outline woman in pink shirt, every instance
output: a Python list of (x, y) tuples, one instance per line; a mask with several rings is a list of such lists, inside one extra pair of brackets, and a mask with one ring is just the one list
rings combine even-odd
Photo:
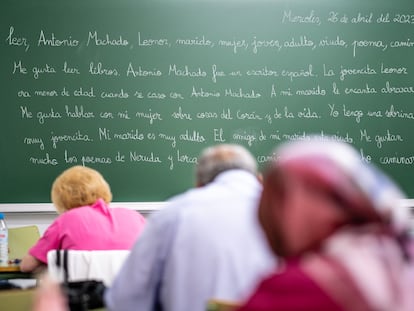
[(25, 272), (35, 271), (40, 268), (44, 268), (47, 264), (47, 252), (54, 249), (93, 250), (115, 250), (130, 249), (141, 232), (146, 220), (139, 212), (123, 208), (110, 208), (109, 204), (112, 199), (112, 194), (108, 184), (100, 173), (93, 169), (82, 166), (74, 166), (64, 171), (55, 181), (52, 186), (51, 197), (54, 205), (60, 215), (55, 220), (47, 229), (44, 234), (23, 259), (20, 266), (21, 270)]

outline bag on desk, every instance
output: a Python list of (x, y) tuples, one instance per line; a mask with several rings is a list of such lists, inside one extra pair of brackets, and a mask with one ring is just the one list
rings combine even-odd
[(70, 311), (86, 311), (92, 309), (104, 307), (103, 295), (106, 288), (103, 282), (95, 280), (73, 281), (69, 281), (68, 268), (68, 250), (57, 250), (56, 259), (56, 265), (61, 268), (60, 257), (62, 251), (63, 253), (63, 265), (64, 281), (61, 285), (63, 293), (66, 295)]

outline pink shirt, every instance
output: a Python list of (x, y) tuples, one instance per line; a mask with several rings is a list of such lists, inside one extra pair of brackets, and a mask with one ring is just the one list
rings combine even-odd
[(61, 214), (47, 229), (44, 234), (34, 246), (29, 251), (30, 254), (42, 262), (47, 263), (47, 252), (54, 249), (95, 250), (111, 250), (130, 249), (141, 232), (145, 224), (146, 220), (139, 212), (123, 208), (111, 208), (102, 200), (100, 199), (90, 206), (85, 206), (72, 209)]

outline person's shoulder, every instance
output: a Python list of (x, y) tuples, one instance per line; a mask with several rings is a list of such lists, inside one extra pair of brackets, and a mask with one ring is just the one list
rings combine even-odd
[(173, 224), (177, 224), (178, 220), (186, 211), (190, 207), (194, 207), (195, 200), (199, 197), (198, 193), (200, 193), (200, 188), (191, 188), (184, 192), (171, 197), (165, 203), (161, 209), (154, 211), (147, 217), (147, 225), (167, 226)]
[(145, 218), (138, 210), (122, 207), (113, 207), (115, 208), (111, 208), (111, 212), (117, 216), (119, 216), (125, 219), (129, 219), (132, 221), (134, 221), (145, 222)]
[(82, 207), (77, 207), (75, 208), (74, 208), (67, 210), (60, 214), (59, 215), (56, 219), (57, 222), (63, 222), (69, 219), (80, 217), (86, 213), (87, 213), (86, 209), (85, 209)]
[(194, 207), (195, 202), (202, 201), (204, 196), (205, 196), (207, 191), (207, 186), (201, 187), (196, 187), (188, 189), (185, 191), (171, 197), (167, 200), (165, 205), (162, 209), (163, 214), (178, 214), (183, 212), (190, 207)]
[(252, 173), (242, 169), (231, 169), (233, 170), (228, 170), (221, 173), (216, 177), (216, 180), (220, 181), (221, 180), (225, 180), (234, 183), (253, 185), (260, 185), (260, 182), (258, 177), (259, 176)]
[(254, 292), (246, 305), (246, 309), (240, 310), (256, 310), (255, 308), (258, 304), (265, 305), (270, 309), (291, 310), (296, 310), (297, 300), (300, 299), (301, 303), (310, 310), (330, 310), (335, 311), (344, 310), (316, 283), (310, 277), (301, 267), (298, 262), (287, 264), (284, 270), (270, 275), (263, 279)]
[(57, 219), (62, 222), (65, 222), (73, 219), (87, 217), (93, 217), (98, 214), (105, 214), (104, 210), (105, 212), (109, 207), (106, 205), (96, 203), (93, 205), (86, 205), (73, 208), (67, 210), (61, 214), (59, 216)]

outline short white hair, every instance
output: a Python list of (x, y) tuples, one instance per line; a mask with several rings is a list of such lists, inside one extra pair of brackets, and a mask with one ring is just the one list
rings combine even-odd
[(239, 169), (247, 171), (255, 175), (257, 174), (257, 162), (251, 153), (243, 146), (235, 144), (221, 144), (209, 147), (203, 150), (198, 159), (198, 163), (196, 167), (196, 180), (198, 185), (205, 185), (214, 180), (217, 175), (224, 171), (232, 169)]

